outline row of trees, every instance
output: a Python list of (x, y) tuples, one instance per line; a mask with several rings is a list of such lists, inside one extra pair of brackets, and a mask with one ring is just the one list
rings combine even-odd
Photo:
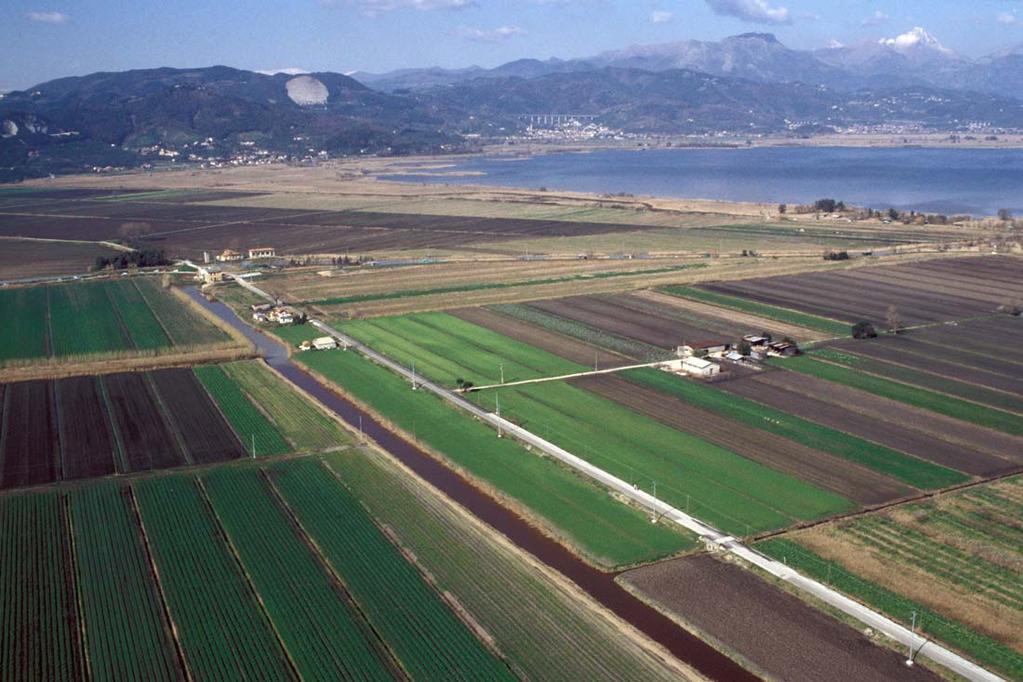
[(94, 263), (93, 269), (97, 271), (106, 269), (121, 270), (133, 267), (152, 267), (169, 265), (170, 261), (165, 256), (165, 252), (161, 249), (143, 249), (127, 252), (121, 252), (113, 256), (97, 256)]

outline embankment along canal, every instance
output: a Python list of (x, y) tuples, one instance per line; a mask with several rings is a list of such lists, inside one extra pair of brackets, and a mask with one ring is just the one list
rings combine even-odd
[(392, 432), (371, 415), (315, 378), (292, 361), (285, 346), (249, 326), (223, 303), (209, 301), (193, 286), (186, 291), (197, 303), (240, 331), (254, 343), (268, 364), (350, 424), (361, 424), (363, 433), (437, 489), (515, 544), (567, 578), (605, 607), (664, 647), (680, 660), (709, 678), (730, 681), (753, 680), (757, 678), (730, 659), (615, 583), (615, 574), (601, 571), (586, 563), (562, 545), (543, 534), (519, 515), (414, 444)]

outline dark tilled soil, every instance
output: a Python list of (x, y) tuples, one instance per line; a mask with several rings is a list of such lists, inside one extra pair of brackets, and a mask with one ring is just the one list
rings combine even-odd
[(897, 680), (938, 680), (937, 676), (919, 665), (909, 668), (904, 663), (905, 655), (876, 645), (860, 632), (837, 621), (739, 567), (707, 555), (700, 555), (660, 563), (624, 573), (620, 578), (669, 613), (753, 665), (759, 671), (771, 677), (792, 682), (820, 682), (824, 680), (855, 680), (862, 682)]
[(705, 439), (740, 455), (867, 505), (879, 504), (912, 494), (913, 489), (889, 478), (833, 456), (690, 405), (652, 389), (634, 384), (620, 377), (609, 375), (595, 375), (571, 381), (576, 385), (608, 398), (670, 426)]
[(611, 300), (610, 297), (582, 296), (534, 302), (531, 306), (543, 311), (577, 321), (598, 329), (666, 349), (672, 349), (686, 342), (711, 340), (720, 341), (730, 341), (731, 339), (713, 331), (669, 317), (655, 315), (645, 310), (636, 309), (623, 302)]
[(40, 380), (14, 383), (7, 386), (5, 397), (7, 401), (3, 435), (2, 466), (0, 473), (0, 487), (8, 488), (53, 482), (59, 477), (58, 454), (59, 443), (54, 408), (53, 385), (51, 381)]
[(59, 380), (54, 384), (60, 416), (63, 480), (109, 475), (115, 473), (115, 445), (102, 399), (98, 389), (98, 379), (92, 375)]
[(171, 421), (180, 432), (189, 451), (193, 463), (208, 463), (243, 457), (246, 453), (238, 439), (192, 371), (186, 367), (151, 372), (153, 383), (170, 415)]
[(104, 376), (101, 380), (109, 397), (113, 422), (118, 430), (128, 468), (132, 472), (178, 466), (184, 463), (184, 457), (151, 390), (147, 376), (141, 373), (122, 373)]
[[(720, 387), (725, 391), (743, 396), (806, 419), (915, 456), (974, 475), (990, 475), (1010, 471), (1018, 466), (1008, 460), (967, 446), (958, 440), (964, 437), (962, 431), (952, 443), (937, 430), (945, 427), (941, 419), (929, 422), (929, 413), (911, 408), (907, 413), (905, 406), (855, 389), (852, 395), (843, 390), (847, 388), (800, 374), (778, 371), (750, 379), (720, 383)], [(969, 424), (952, 420), (956, 424), (968, 430)], [(985, 435), (993, 434), (989, 430), (980, 428)]]

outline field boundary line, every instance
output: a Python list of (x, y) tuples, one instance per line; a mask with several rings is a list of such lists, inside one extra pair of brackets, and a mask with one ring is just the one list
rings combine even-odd
[(63, 492), (57, 492), (64, 531), (66, 535), (66, 558), (68, 562), (69, 578), (69, 586), (73, 593), (73, 599), (75, 607), (76, 633), (81, 661), (86, 678), (91, 678), (91, 659), (88, 653), (88, 640), (82, 600), (82, 591), (79, 584), (79, 560), (73, 528), (74, 523), (69, 496)]
[(134, 520), (140, 537), (147, 562), (151, 572), (151, 578), (159, 596), (163, 618), (163, 623), (170, 633), (178, 660), (180, 670), (188, 681), (194, 680), (193, 674), (189, 667), (179, 636), (177, 625), (173, 618), (165, 595), (164, 588), (139, 507), (133, 485), (129, 484), (124, 487), (129, 497)]

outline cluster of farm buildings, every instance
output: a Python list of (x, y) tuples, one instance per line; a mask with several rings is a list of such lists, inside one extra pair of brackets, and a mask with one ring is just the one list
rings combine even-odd
[(668, 361), (662, 365), (665, 370), (682, 373), (699, 378), (712, 379), (721, 374), (721, 360), (739, 365), (748, 366), (767, 357), (790, 357), (799, 353), (798, 346), (790, 340), (774, 341), (770, 334), (745, 335), (741, 346), (735, 346), (731, 343), (715, 340), (692, 342), (676, 347), (676, 359)]

